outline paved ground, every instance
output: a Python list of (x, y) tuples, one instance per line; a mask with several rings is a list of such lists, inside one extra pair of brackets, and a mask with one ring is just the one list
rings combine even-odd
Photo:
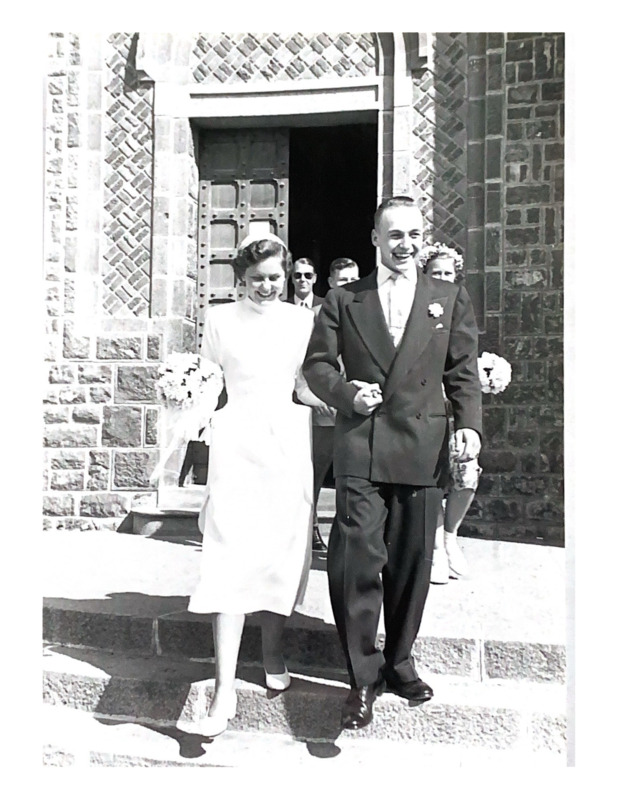
[[(566, 584), (564, 549), (518, 543), (494, 542), (463, 538), (462, 547), (472, 570), (467, 579), (431, 587), (420, 634), (424, 636), (461, 637), (564, 644), (566, 640)], [(134, 535), (100, 531), (74, 532), (56, 531), (43, 535), (43, 594), (46, 598), (92, 600), (93, 610), (101, 600), (110, 596), (126, 597), (126, 608), (122, 608), (122, 599), (113, 605), (117, 612), (131, 614), (138, 610), (141, 595), (152, 609), (152, 598), (159, 598), (163, 611), (172, 599), (176, 608), (191, 592), (197, 581), (201, 548), (198, 541), (168, 541)], [(324, 560), (314, 560), (307, 594), (301, 613), (332, 623)]]
[[(336, 742), (304, 741), (270, 720), (302, 720), (305, 728), (325, 703), (324, 691), (343, 691), (343, 683), (332, 688), (320, 670), (319, 688), (312, 695), (307, 686), (313, 681), (311, 669), (304, 668), (286, 697), (283, 712), (272, 699), (262, 697), (261, 671), (256, 679), (246, 667), (241, 676), (247, 682), (242, 698), (245, 715), (236, 729), (209, 746), (178, 738), (176, 728), (166, 729), (128, 719), (121, 724), (93, 716), (91, 706), (64, 708), (64, 690), (74, 699), (67, 705), (76, 706), (74, 687), (84, 688), (75, 695), (104, 708), (96, 699), (98, 689), (121, 705), (118, 693), (143, 709), (144, 665), (169, 679), (172, 669), (207, 669), (193, 662), (171, 662), (162, 671), (163, 658), (124, 658), (121, 653), (92, 655), (78, 649), (53, 647), (46, 654), (45, 664), (60, 683), (55, 706), (45, 705), (43, 720), (46, 765), (107, 766), (245, 766), (279, 763), (283, 756), (286, 766), (323, 765), (322, 769), (359, 766), (376, 757), (389, 771), (405, 759), (426, 765), (532, 768), (563, 765), (562, 720), (565, 685), (542, 680), (524, 683), (497, 681), (486, 684), (446, 675), (427, 675), (441, 700), (395, 724), (393, 714), (404, 714), (390, 695), (379, 699), (373, 735), (394, 728), (433, 723), (435, 736), (417, 734), (415, 741), (381, 743), (379, 736), (366, 742), (356, 734), (350, 742), (339, 737)], [(525, 544), (462, 539), (461, 544), (470, 566), (469, 577), (443, 586), (431, 586), (420, 637), (438, 637), (449, 652), (454, 639), (496, 640), (500, 642), (565, 645), (567, 594), (564, 549)], [(188, 534), (183, 538), (159, 538), (104, 531), (55, 531), (42, 536), (43, 592), (49, 607), (124, 616), (184, 615), (188, 597), (197, 582), (201, 555), (199, 538)], [(299, 624), (314, 626), (313, 619), (332, 624), (324, 559), (315, 556)], [(526, 669), (534, 674), (536, 649), (527, 653), (517, 648), (504, 656), (517, 672), (519, 659), (532, 658)], [(458, 725), (465, 744), (447, 744)], [(524, 736), (525, 745), (511, 746), (509, 736)], [(504, 732), (504, 751), (495, 744), (498, 731)], [(529, 746), (530, 732), (538, 729), (533, 749)], [(249, 726), (265, 724), (269, 736)], [(431, 651), (431, 664), (442, 651)]]

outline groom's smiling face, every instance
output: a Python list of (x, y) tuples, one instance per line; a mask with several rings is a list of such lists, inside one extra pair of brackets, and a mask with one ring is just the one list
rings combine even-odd
[(404, 272), (415, 266), (415, 259), (422, 246), (423, 219), (420, 210), (417, 206), (396, 206), (386, 209), (382, 214), (377, 229), (372, 230), (372, 242), (379, 250), (382, 264), (391, 270)]

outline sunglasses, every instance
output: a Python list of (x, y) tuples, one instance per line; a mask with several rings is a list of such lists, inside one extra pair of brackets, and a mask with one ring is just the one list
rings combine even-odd
[(292, 275), (295, 279), (299, 279), (303, 278), (307, 280), (308, 280), (314, 277), (314, 273), (312, 272), (306, 272), (304, 273), (300, 272), (296, 272)]

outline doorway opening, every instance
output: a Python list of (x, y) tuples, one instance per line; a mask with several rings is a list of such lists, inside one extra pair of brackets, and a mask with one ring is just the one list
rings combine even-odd
[(294, 258), (307, 257), (315, 263), (318, 276), (314, 289), (317, 295), (324, 296), (328, 290), (329, 265), (334, 258), (347, 257), (357, 262), (362, 277), (375, 268), (375, 250), (370, 238), (377, 195), (377, 168), (378, 144), (377, 122), (317, 127), (290, 127), (289, 179), (289, 247)]

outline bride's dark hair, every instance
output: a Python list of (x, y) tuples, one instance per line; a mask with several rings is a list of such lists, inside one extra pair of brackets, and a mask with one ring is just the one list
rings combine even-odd
[(260, 263), (272, 257), (277, 257), (280, 261), (287, 278), (292, 270), (292, 259), (291, 255), (286, 247), (278, 242), (268, 239), (264, 239), (251, 242), (245, 247), (239, 250), (232, 262), (233, 269), (237, 280), (243, 280), (247, 269)]

